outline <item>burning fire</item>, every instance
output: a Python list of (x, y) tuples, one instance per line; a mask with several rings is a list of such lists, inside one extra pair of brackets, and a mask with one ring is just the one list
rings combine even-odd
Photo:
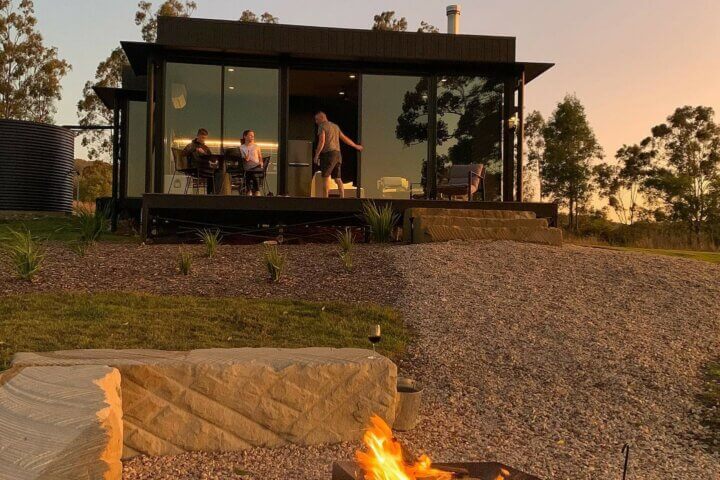
[(368, 452), (356, 451), (356, 460), (365, 473), (364, 480), (420, 480), (424, 479), (441, 480), (449, 480), (453, 479), (453, 474), (432, 468), (430, 459), (425, 455), (420, 456), (417, 462), (411, 465), (404, 461), (401, 444), (395, 439), (389, 426), (379, 417), (375, 415), (371, 419), (372, 426), (365, 433), (363, 439)]

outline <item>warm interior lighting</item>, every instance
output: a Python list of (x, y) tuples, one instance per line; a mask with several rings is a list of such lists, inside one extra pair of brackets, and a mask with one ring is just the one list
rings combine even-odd
[(389, 426), (379, 417), (375, 415), (371, 418), (371, 427), (366, 430), (363, 439), (367, 451), (356, 451), (356, 461), (363, 471), (365, 480), (421, 480), (425, 479), (442, 480), (452, 480), (453, 474), (432, 468), (430, 459), (425, 455), (421, 455), (415, 464), (408, 464), (404, 458), (401, 444), (395, 439)]
[(233, 72), (236, 70), (233, 68), (228, 68), (228, 72)]
[(234, 90), (236, 88), (233, 86), (229, 86), (230, 91), (231, 90)]
[(187, 102), (187, 90), (185, 85), (180, 83), (173, 83), (171, 86), (171, 100), (172, 104), (175, 109), (180, 110), (186, 106)]
[(350, 77), (349, 78), (351, 79), (355, 79), (356, 77), (356, 75), (352, 74), (348, 76)]
[(441, 78), (440, 82), (441, 81), (443, 83), (447, 82), (447, 79), (445, 78)]
[[(209, 139), (204, 143), (209, 147), (220, 147), (224, 144), (224, 148), (233, 147), (238, 147), (242, 144), (240, 140), (230, 140), (226, 139), (222, 142), (218, 139)], [(180, 148), (192, 142), (194, 138), (175, 138), (172, 143), (174, 148)], [(270, 142), (254, 142), (262, 149), (277, 149), (279, 145), (278, 143)]]

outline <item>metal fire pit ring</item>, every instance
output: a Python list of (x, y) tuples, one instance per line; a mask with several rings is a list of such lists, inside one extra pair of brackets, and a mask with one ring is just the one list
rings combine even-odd
[[(496, 462), (468, 462), (466, 463), (433, 463), (433, 468), (444, 470), (451, 472), (459, 472), (455, 478), (459, 479), (476, 480), (496, 480), (499, 478), (506, 480), (540, 480), (540, 478), (519, 471), (515, 469)], [(332, 480), (363, 480), (363, 471), (353, 462), (338, 462), (333, 464), (332, 476)], [(509, 475), (500, 476), (504, 469)]]

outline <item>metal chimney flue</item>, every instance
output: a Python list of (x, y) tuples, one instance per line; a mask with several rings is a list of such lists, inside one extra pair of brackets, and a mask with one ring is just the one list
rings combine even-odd
[(458, 4), (454, 5), (449, 5), (446, 10), (448, 19), (448, 25), (447, 34), (460, 34), (460, 24), (461, 6)]

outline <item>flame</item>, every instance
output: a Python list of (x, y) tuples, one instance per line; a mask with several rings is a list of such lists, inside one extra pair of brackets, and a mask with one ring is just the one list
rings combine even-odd
[(356, 460), (364, 472), (364, 480), (419, 480), (423, 479), (442, 480), (450, 480), (454, 477), (451, 473), (433, 469), (430, 458), (425, 455), (420, 456), (416, 463), (410, 465), (404, 461), (401, 444), (395, 439), (389, 426), (379, 417), (375, 415), (371, 418), (372, 426), (366, 431), (363, 439), (368, 452), (356, 451)]

